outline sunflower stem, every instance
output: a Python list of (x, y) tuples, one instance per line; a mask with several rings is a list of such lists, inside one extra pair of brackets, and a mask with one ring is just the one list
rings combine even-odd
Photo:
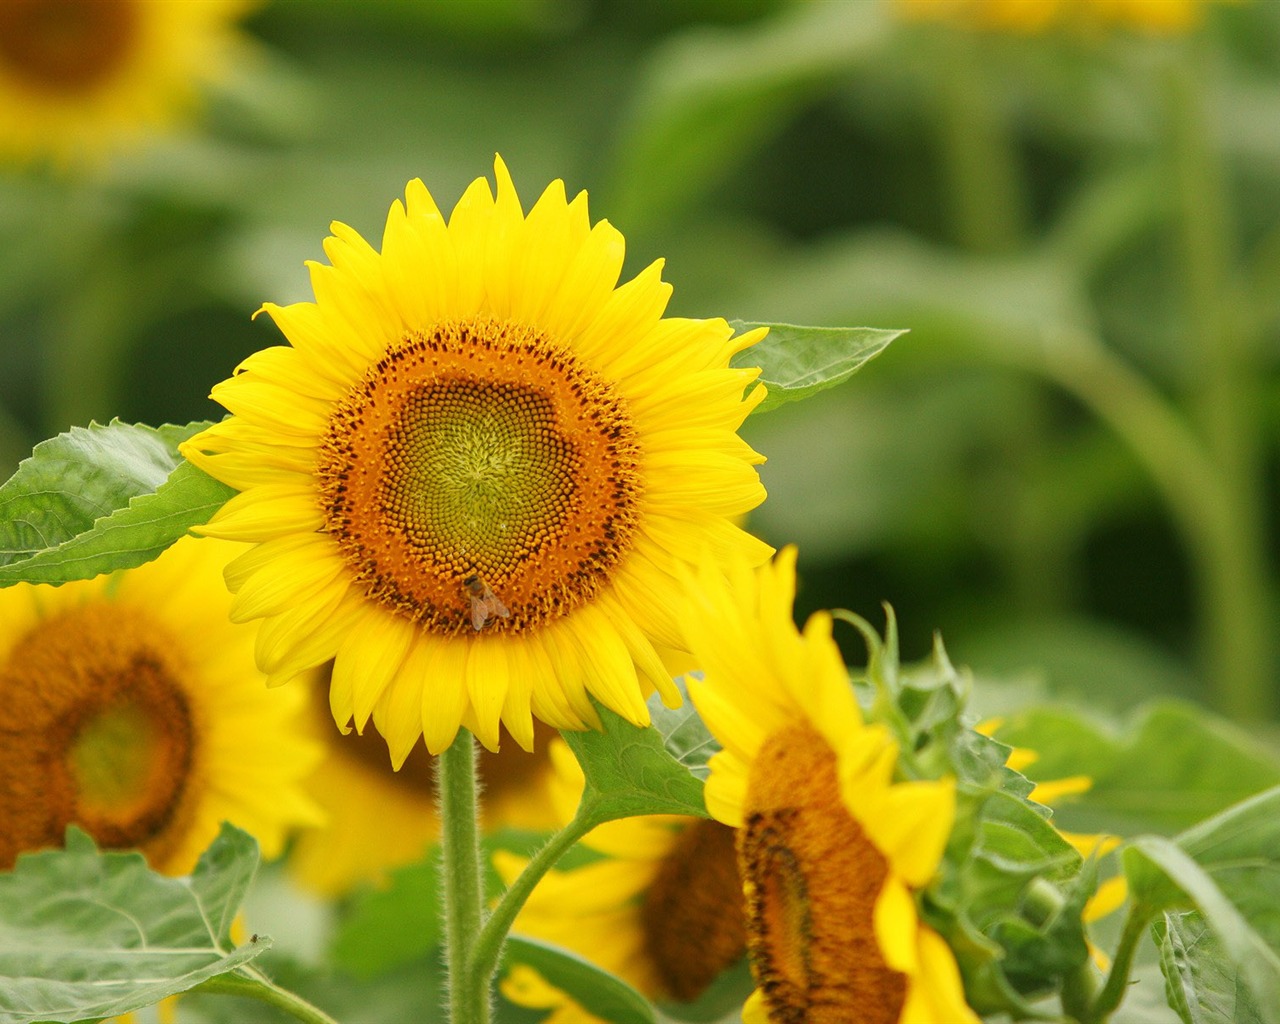
[(438, 788), (442, 826), (442, 886), (444, 901), (446, 946), (445, 951), (451, 1024), (488, 1024), (491, 1014), (491, 991), (492, 969), (484, 970), (478, 967), (476, 949), (485, 917), (482, 864), (479, 838), (477, 757), (474, 738), (462, 729), (451, 745), (437, 757)]
[(335, 1020), (326, 1013), (295, 994), (277, 986), (264, 978), (250, 978), (234, 973), (229, 973), (205, 981), (193, 990), (203, 993), (231, 995), (252, 998), (272, 1006), (307, 1024), (338, 1024)]
[(475, 968), (491, 978), (497, 968), (504, 941), (520, 910), (537, 884), (561, 856), (592, 829), (606, 819), (595, 813), (595, 802), (585, 795), (574, 818), (561, 830), (553, 834), (533, 856), (520, 874), (511, 884), (491, 912), (484, 924), (474, 948)]
[(1081, 1024), (1104, 1024), (1120, 1005), (1129, 986), (1129, 978), (1137, 947), (1149, 925), (1153, 913), (1145, 904), (1133, 903), (1129, 907), (1110, 972), (1101, 991), (1093, 1002), (1089, 1012), (1080, 1017)]

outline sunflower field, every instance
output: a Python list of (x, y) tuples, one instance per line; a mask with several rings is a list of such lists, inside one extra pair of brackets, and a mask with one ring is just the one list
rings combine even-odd
[(0, 1024), (1012, 1024), (1280, 1024), (1280, 49), (1278, 0), (0, 0)]

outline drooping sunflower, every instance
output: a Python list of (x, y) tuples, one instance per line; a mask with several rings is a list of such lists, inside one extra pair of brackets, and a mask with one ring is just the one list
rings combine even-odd
[[(689, 816), (651, 815), (617, 820), (595, 828), (581, 843), (602, 857), (576, 869), (548, 871), (525, 903), (515, 923), (514, 931), (563, 946), (624, 980), (651, 999), (693, 1002), (721, 973), (741, 960), (747, 951), (742, 883), (735, 858), (733, 830), (718, 822)], [(553, 801), (562, 824), (572, 818), (583, 789), (583, 775), (564, 741), (553, 740), (549, 749), (556, 771), (551, 783)], [(547, 993), (525, 976), (503, 987), (510, 1000), (539, 1008)], [(500, 850), (494, 856), (494, 866), (509, 885), (528, 860)]]
[(191, 107), (202, 84), (223, 74), (245, 45), (236, 28), (236, 20), (257, 3), (253, 0), (3, 0), (0, 4), (0, 155), (25, 160), (45, 158), (62, 165), (91, 161), (154, 130), (166, 128)]
[[(390, 870), (420, 860), (430, 844), (438, 839), (440, 828), (430, 755), (425, 749), (415, 748), (399, 771), (393, 771), (375, 735), (342, 734), (335, 728), (327, 706), (328, 674), (320, 673), (311, 689), (310, 714), (317, 737), (326, 750), (324, 759), (308, 778), (307, 791), (325, 814), (324, 824), (299, 833), (290, 848), (287, 866), (304, 888), (325, 895), (343, 895), (359, 883), (383, 881)], [(482, 827), (486, 832), (507, 827), (522, 829), (550, 829), (560, 824), (551, 804), (547, 782), (551, 769), (545, 743), (552, 731), (536, 724), (537, 748), (532, 753), (508, 742), (497, 752), (482, 751), (479, 758)]]
[(654, 687), (671, 703), (680, 700), (653, 645), (682, 646), (676, 613), (681, 571), (703, 550), (760, 563), (770, 550), (731, 522), (765, 495), (754, 467), (762, 460), (735, 432), (763, 395), (755, 370), (729, 368), (729, 358), (764, 332), (736, 337), (725, 321), (663, 318), (670, 292), (657, 262), (619, 286), (624, 240), (607, 222), (589, 222), (585, 192), (570, 202), (557, 180), (525, 216), (505, 166), (498, 160), (496, 198), (484, 178), (472, 182), (446, 221), (422, 182), (413, 180), (388, 215), (380, 253), (342, 223), (324, 245), (331, 265), (310, 265), (316, 302), (263, 306), (291, 343), (252, 355), (212, 395), (234, 414), (183, 445), (184, 454), (212, 475), (240, 490), (203, 532), (257, 544), (227, 571), (237, 620), (261, 619), (258, 664), (277, 682), (334, 657), (330, 707), (339, 726), (376, 724), (399, 765), (422, 735), (433, 754), (447, 747), (463, 723), (491, 750), (499, 744), (499, 722), (526, 749), (533, 743), (533, 716), (558, 729), (598, 725), (590, 694), (637, 725), (649, 722), (644, 693)]
[(815, 613), (800, 634), (792, 623), (795, 551), (790, 549), (754, 574), (744, 564), (733, 568), (728, 579), (714, 566), (700, 566), (685, 617), (688, 645), (706, 677), (689, 681), (690, 694), (707, 726), (725, 748), (711, 759), (705, 798), (712, 816), (737, 830), (737, 854), (746, 894), (748, 949), (759, 989), (748, 1006), (748, 1019), (826, 1024), (855, 1020), (869, 1024), (962, 1024), (979, 1019), (965, 1003), (957, 962), (943, 939), (920, 920), (914, 895), (935, 875), (955, 816), (955, 792), (952, 780), (894, 781), (899, 749), (886, 727), (864, 722), (831, 631), (830, 615)]
[(318, 812), (302, 787), (321, 750), (299, 730), (304, 695), (291, 690), (268, 690), (253, 664), (253, 629), (227, 620), (229, 601), (220, 573), (238, 546), (190, 538), (178, 542), (154, 562), (130, 571), (62, 586), (20, 585), (0, 590), (0, 868), (11, 867), (19, 852), (61, 845), (67, 824), (81, 825), (102, 847), (140, 849), (158, 871), (187, 873), (226, 820), (255, 835), (266, 857), (278, 855), (288, 830), (317, 822)]

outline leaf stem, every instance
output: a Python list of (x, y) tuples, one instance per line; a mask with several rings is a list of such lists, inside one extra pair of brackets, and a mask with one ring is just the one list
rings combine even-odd
[(1129, 978), (1138, 944), (1145, 933), (1154, 913), (1146, 904), (1135, 902), (1129, 905), (1121, 935), (1107, 980), (1088, 1012), (1081, 1020), (1081, 1024), (1103, 1024), (1119, 1006), (1129, 985)]
[(488, 916), (473, 947), (475, 969), (490, 978), (496, 971), (504, 941), (518, 913), (537, 884), (560, 857), (580, 839), (608, 817), (597, 812), (599, 800), (592, 800), (589, 792), (585, 794), (575, 816), (568, 825), (552, 835), (548, 840), (533, 856), (520, 874), (511, 884)]
[(264, 978), (249, 978), (236, 973), (230, 973), (206, 980), (193, 990), (201, 993), (222, 994), (252, 998), (277, 1008), (305, 1024), (337, 1024), (335, 1019), (297, 995), (279, 987)]
[(442, 884), (445, 918), (445, 951), (451, 1024), (489, 1024), (491, 1009), (490, 985), (492, 972), (477, 970), (474, 946), (484, 922), (483, 887), (478, 817), (478, 788), (475, 741), (465, 728), (437, 758), (438, 786), (442, 827)]

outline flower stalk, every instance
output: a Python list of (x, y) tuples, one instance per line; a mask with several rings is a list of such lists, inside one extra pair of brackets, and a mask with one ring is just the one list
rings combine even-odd
[(479, 836), (477, 756), (475, 741), (469, 732), (461, 730), (453, 743), (439, 755), (437, 762), (440, 807), (444, 911), (445, 915), (445, 954), (448, 982), (450, 1017), (451, 1024), (487, 1024), (491, 1016), (490, 987), (492, 967), (487, 973), (477, 969), (473, 943), (484, 922), (484, 897)]

